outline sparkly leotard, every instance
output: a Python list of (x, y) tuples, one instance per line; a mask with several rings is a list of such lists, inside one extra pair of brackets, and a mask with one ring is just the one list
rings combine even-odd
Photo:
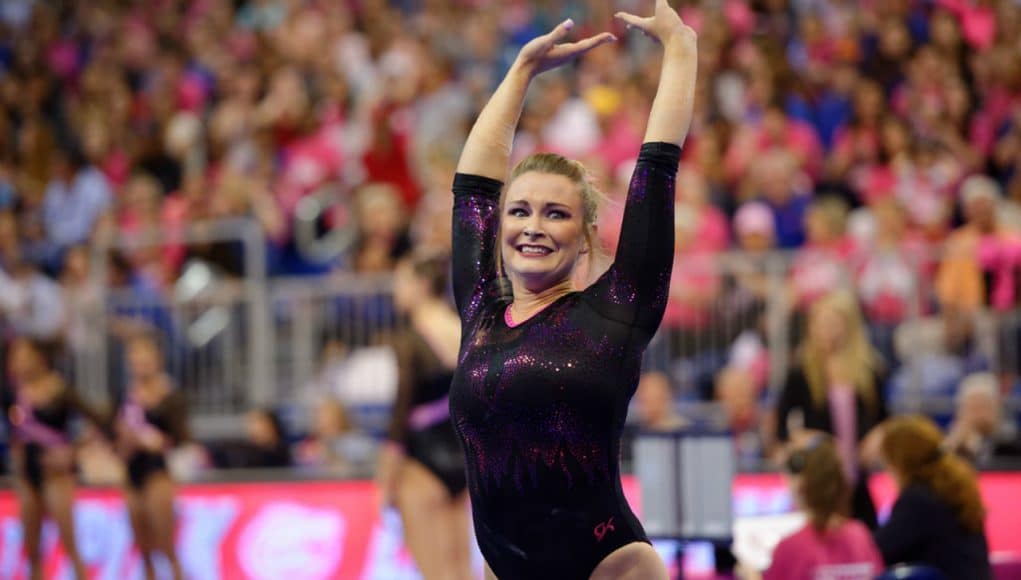
[(546, 578), (586, 579), (601, 561), (620, 546), (648, 539), (622, 494), (619, 469), (620, 439), (629, 402), (636, 388), (643, 351), (659, 325), (666, 303), (673, 254), (674, 186), (680, 148), (664, 142), (643, 145), (630, 186), (618, 250), (612, 267), (586, 290), (565, 295), (525, 322), (510, 327), (503, 317), (507, 301), (501, 298), (495, 264), (498, 249), (499, 199), (502, 182), (460, 173), (454, 179), (454, 290), (463, 326), (461, 352), (450, 395), (451, 414), (465, 451), (475, 530), (483, 554), (494, 573), (503, 580)]

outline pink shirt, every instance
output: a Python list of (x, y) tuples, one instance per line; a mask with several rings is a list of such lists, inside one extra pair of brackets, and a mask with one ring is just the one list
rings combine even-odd
[(763, 580), (873, 580), (884, 568), (881, 556), (865, 526), (856, 520), (848, 520), (836, 529), (819, 535), (809, 524), (798, 532), (780, 542), (774, 552), (771, 567), (764, 573)]

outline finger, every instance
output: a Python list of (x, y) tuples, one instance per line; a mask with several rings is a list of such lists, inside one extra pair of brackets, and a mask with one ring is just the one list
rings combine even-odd
[(579, 55), (584, 53), (603, 44), (613, 42), (617, 40), (613, 34), (609, 33), (603, 33), (598, 35), (581, 40), (577, 42), (561, 45), (557, 47), (563, 55)]
[(568, 18), (556, 27), (547, 35), (548, 39), (554, 43), (558, 43), (568, 36), (574, 26), (574, 23), (572, 19)]
[(616, 18), (624, 22), (628, 25), (634, 27), (644, 30), (646, 27), (646, 23), (648, 19), (644, 18), (625, 12), (619, 12), (615, 14)]

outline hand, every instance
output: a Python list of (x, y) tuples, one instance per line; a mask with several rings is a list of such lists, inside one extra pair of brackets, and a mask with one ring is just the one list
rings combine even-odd
[(859, 461), (866, 469), (878, 469), (882, 463), (882, 446), (884, 433), (884, 429), (882, 424), (873, 427), (863, 438), (859, 446)]
[(641, 17), (625, 12), (618, 12), (615, 17), (626, 23), (629, 28), (637, 28), (647, 36), (665, 45), (676, 41), (688, 46), (693, 49), (696, 43), (697, 36), (693, 29), (686, 25), (677, 13), (669, 4), (667, 0), (656, 0), (655, 13), (650, 17)]
[(138, 441), (145, 450), (156, 453), (163, 451), (165, 446), (165, 439), (158, 430), (149, 428), (151, 429), (146, 429), (139, 433)]
[(74, 466), (74, 450), (68, 445), (62, 445), (46, 449), (42, 452), (41, 462), (44, 472), (51, 475), (64, 474), (71, 471)]
[(557, 44), (565, 39), (573, 28), (574, 22), (569, 18), (559, 25), (550, 33), (536, 38), (527, 43), (520, 51), (514, 66), (526, 72), (529, 76), (533, 77), (577, 58), (594, 48), (603, 44), (616, 41), (616, 37), (609, 33), (603, 33), (572, 43)]

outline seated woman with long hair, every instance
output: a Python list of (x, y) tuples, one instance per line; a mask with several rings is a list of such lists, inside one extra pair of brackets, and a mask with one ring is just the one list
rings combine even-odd
[(798, 504), (805, 511), (809, 521), (801, 530), (781, 541), (774, 552), (770, 568), (764, 574), (765, 580), (811, 580), (821, 578), (840, 578), (846, 580), (870, 580), (883, 570), (883, 562), (866, 526), (848, 516), (852, 488), (845, 475), (842, 462), (832, 437), (822, 434), (814, 434), (790, 454), (786, 465), (792, 492)]
[(883, 462), (901, 490), (887, 522), (874, 535), (887, 565), (904, 562), (929, 565), (940, 570), (951, 580), (986, 580), (992, 578), (984, 526), (985, 510), (980, 496), (974, 471), (960, 458), (942, 449), (943, 434), (930, 419), (919, 416), (901, 416), (884, 423), (881, 450)]

